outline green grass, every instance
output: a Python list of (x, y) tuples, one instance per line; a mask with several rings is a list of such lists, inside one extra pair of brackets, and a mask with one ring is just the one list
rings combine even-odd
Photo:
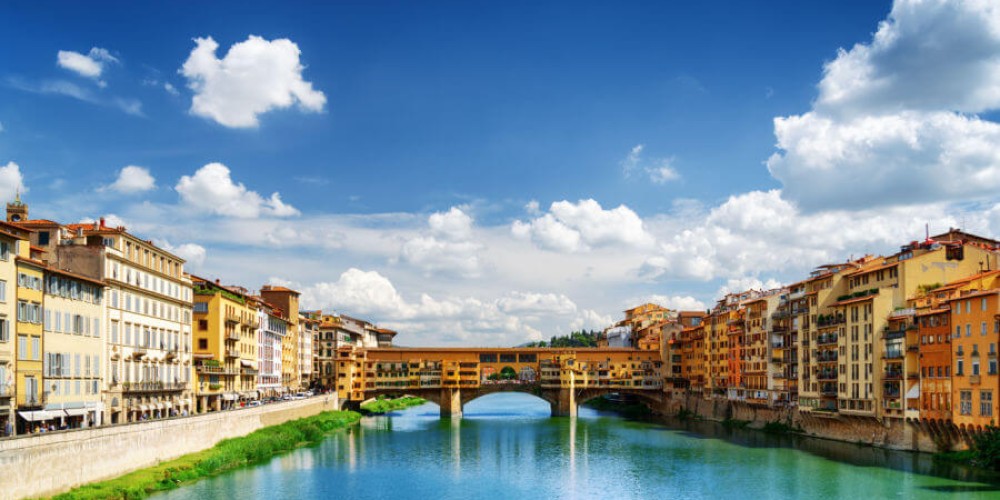
[(409, 407), (424, 404), (426, 400), (416, 397), (404, 396), (404, 397), (393, 399), (386, 399), (381, 397), (375, 401), (361, 405), (361, 409), (367, 412), (375, 414), (382, 414), (397, 410), (403, 409)]
[(361, 417), (357, 412), (329, 411), (312, 416), (257, 430), (245, 436), (223, 440), (210, 449), (191, 454), (109, 480), (86, 485), (51, 498), (59, 500), (96, 499), (141, 499), (153, 492), (174, 489), (184, 484), (244, 466), (263, 462), (278, 454), (292, 450), (302, 445), (316, 443), (329, 433), (356, 423)]

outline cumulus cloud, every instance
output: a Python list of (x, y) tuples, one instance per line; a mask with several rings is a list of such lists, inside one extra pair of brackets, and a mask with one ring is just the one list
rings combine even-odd
[(241, 183), (233, 182), (229, 168), (220, 163), (209, 163), (198, 170), (191, 176), (182, 176), (175, 188), (184, 204), (200, 211), (231, 217), (244, 218), (256, 218), (262, 216), (285, 217), (298, 215), (299, 211), (281, 200), (280, 195), (276, 192), (266, 199), (256, 192), (248, 189)]
[(10, 161), (4, 166), (0, 166), (0, 198), (7, 200), (13, 200), (18, 192), (23, 193), (27, 191), (23, 183), (23, 176), (17, 163)]
[(539, 313), (567, 315), (577, 312), (577, 306), (573, 301), (563, 294), (549, 293), (536, 293), (512, 292), (498, 301), (498, 305), (501, 311), (508, 313)]
[(888, 18), (880, 24), (871, 41), (840, 51), (834, 60), (826, 64), (813, 109), (801, 115), (775, 118), (778, 151), (766, 163), (771, 174), (783, 183), (785, 197), (807, 210), (899, 205), (988, 197), (1000, 187), (1000, 125), (974, 114), (1000, 109), (1000, 3), (983, 1), (896, 0)]
[(636, 304), (648, 302), (662, 306), (672, 310), (683, 311), (701, 311), (706, 309), (705, 303), (689, 295), (652, 295), (643, 300), (635, 301)]
[(118, 59), (111, 55), (109, 51), (103, 48), (93, 47), (87, 54), (83, 54), (73, 51), (68, 51), (60, 50), (57, 54), (57, 64), (61, 67), (84, 77), (99, 80), (107, 64), (118, 63)]
[(416, 266), (428, 275), (440, 272), (468, 277), (477, 277), (480, 272), (480, 252), (483, 248), (482, 244), (472, 239), (473, 219), (460, 208), (453, 207), (448, 211), (431, 214), (428, 218), (428, 230), (422, 234), (408, 239), (402, 244), (399, 256), (400, 260)]
[(570, 329), (574, 331), (589, 330), (602, 330), (606, 327), (611, 326), (614, 322), (610, 315), (602, 315), (591, 309), (583, 309), (580, 314), (571, 321), (570, 325)]
[(956, 222), (943, 205), (926, 204), (919, 206), (846, 211), (803, 212), (783, 197), (780, 190), (750, 192), (733, 196), (699, 220), (689, 221), (686, 228), (661, 241), (657, 252), (646, 260), (639, 273), (644, 276), (654, 278), (708, 280), (719, 278), (729, 278), (775, 272), (804, 272), (813, 266), (844, 258), (845, 254), (881, 248), (889, 248), (923, 233), (925, 223), (941, 228), (956, 226)]
[(599, 203), (591, 198), (574, 203), (565, 200), (552, 203), (548, 213), (527, 222), (516, 220), (511, 227), (512, 234), (517, 237), (530, 240), (540, 247), (559, 252), (574, 252), (587, 251), (594, 247), (621, 245), (640, 248), (650, 247), (653, 243), (654, 239), (645, 229), (642, 219), (633, 211), (624, 205), (608, 210), (603, 209)]
[(197, 268), (203, 266), (207, 252), (203, 246), (192, 243), (187, 243), (176, 246), (172, 245), (168, 242), (158, 242), (159, 246), (185, 260), (187, 265)]
[(451, 297), (440, 300), (423, 293), (416, 302), (405, 299), (390, 280), (376, 271), (366, 271), (350, 267), (334, 282), (323, 282), (302, 288), (303, 307), (335, 310), (354, 315), (362, 315), (415, 336), (409, 341), (418, 343), (427, 342), (460, 343), (476, 342), (480, 345), (494, 345), (519, 341), (541, 339), (541, 332), (523, 321), (515, 315), (504, 312), (497, 301), (486, 301), (473, 297)]
[(247, 40), (232, 45), (222, 60), (215, 55), (219, 45), (210, 37), (194, 39), (196, 45), (179, 72), (188, 79), (188, 86), (194, 93), (191, 110), (193, 114), (211, 119), (226, 127), (245, 128), (258, 126), (258, 116), (274, 109), (284, 109), (297, 104), (302, 111), (321, 112), (326, 104), (326, 96), (302, 77), (303, 66), (300, 62), (300, 51), (298, 45), (288, 39), (267, 40), (251, 35)]
[(155, 180), (147, 168), (133, 165), (129, 165), (121, 169), (115, 182), (107, 186), (105, 186), (100, 190), (110, 190), (125, 194), (131, 194), (143, 192), (155, 189)]

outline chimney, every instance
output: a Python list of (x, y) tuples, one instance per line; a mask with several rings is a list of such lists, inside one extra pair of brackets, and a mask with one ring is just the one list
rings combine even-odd
[(220, 279), (216, 278), (218, 279), (215, 279), (215, 283), (216, 285), (220, 285)]
[(106, 227), (105, 224), (105, 219), (104, 217), (100, 217), (99, 222), (100, 228), (103, 229)]

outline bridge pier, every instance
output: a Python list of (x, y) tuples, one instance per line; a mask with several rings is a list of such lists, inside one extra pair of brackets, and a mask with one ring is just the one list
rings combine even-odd
[(557, 417), (563, 416), (573, 418), (577, 417), (577, 412), (578, 406), (575, 399), (575, 391), (569, 388), (561, 388), (559, 391), (557, 400), (555, 403), (551, 403), (551, 412), (552, 416)]
[(462, 406), (461, 393), (460, 389), (442, 388), (441, 390), (440, 403), (440, 414), (441, 418), (462, 418)]

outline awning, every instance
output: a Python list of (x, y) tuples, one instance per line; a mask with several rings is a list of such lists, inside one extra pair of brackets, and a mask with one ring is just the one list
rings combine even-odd
[(143, 404), (139, 406), (139, 410), (142, 412), (148, 411), (148, 406)]
[(251, 368), (255, 368), (254, 363), (248, 360), (241, 359), (241, 364), (242, 366)]
[(920, 387), (919, 382), (912, 387), (907, 391), (906, 395), (906, 399), (919, 399), (920, 395)]
[(226, 394), (222, 394), (222, 399), (225, 400), (232, 401), (230, 400), (235, 400), (237, 399), (237, 395), (232, 393), (224, 393)]
[(85, 416), (93, 410), (82, 408), (72, 408), (70, 409), (65, 409), (66, 415), (72, 417)]
[(60, 411), (55, 411), (39, 410), (37, 411), (19, 411), (18, 414), (25, 420), (33, 422), (49, 420), (60, 417), (64, 414)]

